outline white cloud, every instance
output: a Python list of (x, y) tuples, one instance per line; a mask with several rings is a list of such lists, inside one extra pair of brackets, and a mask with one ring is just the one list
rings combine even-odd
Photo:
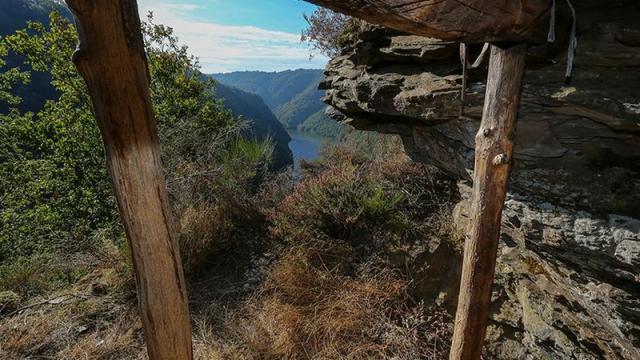
[(148, 11), (153, 11), (155, 22), (172, 27), (180, 42), (188, 46), (192, 54), (198, 57), (205, 73), (234, 71), (239, 70), (253, 70), (276, 71), (295, 68), (323, 67), (327, 60), (323, 57), (318, 57), (309, 62), (309, 50), (305, 45), (300, 43), (299, 34), (268, 30), (252, 26), (229, 26), (206, 22), (189, 20), (189, 12), (198, 11), (199, 6), (192, 4), (177, 4), (167, 3), (157, 0), (141, 1), (140, 11), (141, 17), (145, 17)]

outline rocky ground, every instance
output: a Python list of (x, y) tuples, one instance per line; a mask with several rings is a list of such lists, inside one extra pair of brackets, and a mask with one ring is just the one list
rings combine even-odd
[[(552, 58), (546, 56), (559, 48), (530, 48), (519, 117), (511, 189), (503, 218), (503, 233), (499, 255), (492, 321), (485, 350), (488, 358), (515, 359), (640, 359), (640, 132), (640, 71), (640, 25), (629, 15), (638, 9), (633, 1), (613, 1), (603, 5), (592, 0), (577, 5), (579, 42), (572, 81), (566, 85), (564, 53)], [(322, 86), (327, 90), (326, 101), (333, 116), (360, 129), (398, 134), (402, 137), (407, 153), (415, 160), (435, 165), (460, 181), (461, 200), (456, 209), (456, 225), (463, 231), (468, 210), (469, 182), (472, 175), (474, 139), (481, 116), (486, 68), (472, 70), (462, 117), (460, 94), (462, 78), (457, 44), (405, 34), (364, 24), (357, 42), (329, 64)], [(455, 306), (455, 289), (441, 282), (429, 284), (428, 294), (439, 286), (442, 293), (435, 299)], [(448, 258), (447, 276), (454, 276), (462, 260), (454, 256)], [(472, 47), (473, 56), (478, 54), (481, 44)]]
[[(600, 218), (584, 211), (574, 211), (545, 202), (532, 201), (525, 196), (513, 194), (508, 199), (503, 221), (503, 232), (498, 262), (492, 321), (485, 350), (491, 358), (516, 359), (526, 358), (539, 359), (637, 359), (640, 355), (640, 274), (638, 267), (640, 260), (640, 221), (628, 217), (612, 215), (607, 218)], [(465, 224), (470, 192), (470, 188), (462, 184), (461, 189), (466, 199), (459, 204), (456, 210), (457, 224)]]

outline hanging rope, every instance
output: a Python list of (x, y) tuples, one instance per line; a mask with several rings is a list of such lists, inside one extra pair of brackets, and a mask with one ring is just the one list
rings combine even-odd
[(552, 0), (552, 6), (550, 12), (550, 23), (547, 41), (551, 43), (555, 42), (556, 36), (555, 32), (556, 12), (556, 0)]
[(569, 44), (567, 55), (567, 68), (565, 74), (565, 84), (570, 84), (574, 63), (575, 55), (577, 47), (577, 43), (576, 28), (577, 19), (575, 9), (570, 0), (566, 0), (569, 7), (572, 13), (573, 20)]
[[(570, 84), (572, 75), (577, 47), (577, 17), (575, 9), (570, 0), (566, 0), (569, 8), (572, 14), (572, 24), (567, 55), (567, 62), (565, 74), (565, 83), (566, 85)], [(547, 41), (550, 42), (555, 42), (556, 38), (555, 23), (556, 25), (556, 0), (553, 0), (550, 12), (550, 23)]]
[(480, 53), (474, 62), (470, 65), (468, 57), (469, 57), (467, 45), (464, 43), (460, 43), (460, 58), (462, 65), (462, 83), (460, 97), (461, 101), (460, 112), (460, 117), (464, 116), (465, 105), (466, 99), (466, 92), (468, 80), (468, 70), (477, 68), (481, 65), (484, 59), (489, 48), (489, 43), (484, 43), (483, 47)]

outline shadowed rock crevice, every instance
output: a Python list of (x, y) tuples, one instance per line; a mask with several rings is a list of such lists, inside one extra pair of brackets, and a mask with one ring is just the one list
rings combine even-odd
[[(633, 216), (640, 214), (640, 109), (637, 95), (640, 91), (640, 72), (632, 70), (640, 65), (640, 48), (635, 40), (640, 32), (639, 25), (629, 23), (624, 12), (634, 10), (637, 6), (628, 1), (618, 1), (603, 9), (590, 8), (587, 4), (579, 8), (580, 40), (571, 85), (564, 85), (564, 54), (556, 58), (545, 58), (537, 48), (531, 49), (524, 81), (511, 184), (513, 189), (537, 195), (562, 205), (584, 209), (601, 214), (615, 213)], [(482, 109), (486, 68), (471, 71), (467, 92), (464, 117), (460, 117), (460, 91), (462, 80), (457, 43), (409, 35), (378, 27), (365, 26), (355, 45), (329, 63), (321, 87), (327, 91), (325, 101), (334, 108), (331, 115), (360, 129), (400, 134), (404, 141), (407, 152), (415, 160), (434, 164), (455, 176), (469, 179), (473, 163), (474, 137), (478, 127)], [(599, 11), (611, 15), (609, 23), (599, 21), (593, 16)], [(472, 57), (480, 50), (473, 48)]]

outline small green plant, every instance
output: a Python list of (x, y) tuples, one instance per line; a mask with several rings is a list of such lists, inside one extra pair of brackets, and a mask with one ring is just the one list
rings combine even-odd
[(323, 159), (316, 167), (315, 173), (308, 174), (296, 188), (270, 213), (271, 229), (275, 236), (289, 242), (303, 242), (315, 239), (340, 239), (354, 243), (363, 242), (371, 245), (379, 241), (390, 242), (417, 238), (433, 230), (440, 218), (441, 210), (454, 199), (451, 181), (437, 179), (442, 178), (433, 169), (412, 163), (401, 153), (394, 155), (381, 155), (377, 161), (353, 152), (342, 145), (326, 150)]

